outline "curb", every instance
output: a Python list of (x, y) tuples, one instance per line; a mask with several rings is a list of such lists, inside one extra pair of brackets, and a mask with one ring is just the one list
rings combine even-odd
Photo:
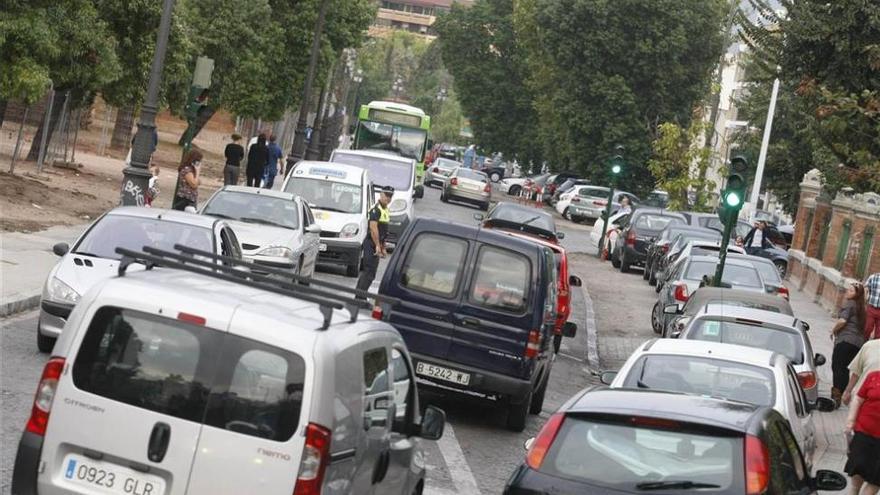
[(10, 301), (0, 303), (0, 317), (4, 317), (12, 315), (16, 313), (23, 312), (34, 308), (38, 306), (42, 295), (38, 293), (33, 295), (23, 297)]
[(584, 297), (586, 311), (585, 318), (587, 334), (587, 356), (586, 356), (589, 373), (598, 375), (601, 371), (600, 363), (598, 353), (598, 334), (592, 300), (586, 288), (582, 285), (581, 290)]

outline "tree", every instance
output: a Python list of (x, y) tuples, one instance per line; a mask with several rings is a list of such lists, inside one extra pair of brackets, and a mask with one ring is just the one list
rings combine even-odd
[[(50, 63), (61, 53), (58, 44), (58, 33), (49, 23), (46, 6), (46, 2), (35, 3), (16, 1), (0, 13), (0, 101), (15, 99), (20, 100), (29, 105), (37, 102), (45, 93), (50, 84)], [(5, 112), (0, 111), (0, 125)]]
[[(693, 119), (688, 129), (683, 129), (675, 123), (663, 123), (658, 128), (658, 136), (652, 146), (652, 154), (647, 167), (656, 180), (656, 187), (667, 192), (669, 196), (669, 209), (676, 210), (711, 211), (713, 206), (709, 204), (710, 193), (715, 189), (715, 183), (705, 178), (710, 162), (711, 150), (700, 146), (698, 140), (706, 125), (701, 119)], [(694, 194), (694, 202), (689, 201), (689, 194)]]

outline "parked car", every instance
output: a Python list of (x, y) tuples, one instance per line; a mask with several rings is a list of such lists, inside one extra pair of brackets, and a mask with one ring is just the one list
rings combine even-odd
[[(811, 415), (812, 410), (831, 411), (835, 408), (834, 401), (822, 397), (815, 403), (808, 402), (788, 358), (772, 351), (727, 344), (687, 340), (658, 339), (647, 342), (633, 352), (609, 384), (613, 388), (639, 388), (678, 392), (719, 398), (773, 408), (787, 419), (804, 457), (808, 470), (812, 469), (816, 445), (816, 429)], [(608, 381), (608, 374), (603, 374), (602, 379)]]
[(656, 284), (655, 263), (656, 261), (669, 253), (670, 248), (680, 234), (689, 234), (694, 233), (698, 235), (703, 235), (712, 239), (717, 238), (720, 242), (720, 236), (713, 230), (693, 226), (676, 223), (671, 224), (664, 228), (648, 247), (646, 256), (645, 269), (642, 277), (652, 285)]
[(284, 270), (300, 276), (313, 276), (316, 267), (320, 242), (319, 235), (321, 231), (307, 202), (292, 193), (251, 187), (229, 185), (217, 190), (200, 209), (201, 214), (227, 220), (234, 230), (241, 243), (242, 257), (259, 265)]
[(815, 402), (818, 397), (818, 367), (826, 363), (826, 358), (820, 353), (813, 354), (811, 343), (806, 333), (809, 327), (800, 320), (791, 316), (769, 311), (718, 304), (708, 304), (694, 316), (690, 323), (682, 332), (679, 338), (701, 340), (735, 344), (772, 350), (788, 357), (798, 373), (798, 378), (810, 402)]
[(528, 192), (534, 185), (543, 185), (551, 174), (545, 173), (541, 173), (526, 177), (516, 177), (506, 178), (499, 182), (499, 188), (501, 191), (513, 196), (520, 196), (524, 191)]
[(682, 306), (677, 302), (673, 305), (667, 305), (662, 311), (670, 317), (665, 319), (666, 323), (660, 334), (664, 337), (677, 338), (681, 332), (689, 323), (692, 317), (700, 311), (705, 305), (714, 303), (763, 310), (793, 316), (793, 311), (788, 300), (769, 294), (763, 294), (752, 291), (713, 287), (701, 287), (689, 296), (687, 302)]
[(612, 263), (615, 268), (620, 268), (621, 272), (626, 273), (633, 266), (644, 266), (648, 247), (651, 238), (655, 237), (670, 224), (686, 224), (685, 218), (680, 214), (652, 208), (640, 208), (635, 210), (627, 223), (622, 226), (621, 233), (618, 237), (612, 251)]
[(404, 235), (399, 248), (393, 254), (382, 279), (379, 292), (400, 301), (389, 320), (402, 335), (412, 353), (416, 373), (427, 385), (441, 392), (459, 392), (497, 398), (496, 403), (507, 409), (506, 425), (510, 430), (523, 431), (527, 416), (541, 411), (553, 361), (553, 331), (557, 316), (557, 278), (555, 257), (552, 250), (535, 242), (491, 230), (434, 219), (418, 218)]
[[(442, 434), (445, 414), (431, 405), (421, 414), (415, 372), (405, 342), (388, 323), (339, 309), (353, 299), (326, 291), (319, 296), (299, 285), (266, 277), (254, 280), (234, 276), (237, 267), (204, 268), (168, 252), (134, 257), (145, 262), (158, 262), (161, 268), (130, 273), (120, 268), (120, 276), (103, 280), (83, 295), (41, 376), (31, 414), (18, 447), (12, 479), (12, 493), (135, 493), (139, 494), (232, 493), (262, 493), (389, 493), (409, 495), (424, 485), (425, 466), (418, 437), (437, 440)], [(407, 389), (405, 394), (394, 395), (396, 388)]]
[[(631, 212), (618, 212), (613, 214), (609, 217), (608, 226), (609, 232), (620, 227), (621, 224), (626, 222), (631, 214)], [(598, 246), (599, 240), (602, 234), (602, 229), (605, 221), (596, 221), (592, 227), (590, 234), (591, 241)], [(608, 234), (606, 231), (606, 238)]]
[(437, 158), (432, 164), (431, 166), (426, 168), (424, 183), (425, 186), (429, 186), (436, 185), (442, 188), (446, 180), (455, 169), (462, 166), (462, 163), (445, 158)]
[[(711, 234), (702, 232), (686, 232), (678, 235), (672, 243), (669, 252), (655, 260), (655, 290), (659, 292), (670, 275), (670, 268), (679, 260), (692, 255), (712, 255), (717, 256), (720, 252), (720, 238)], [(745, 254), (744, 248), (729, 243), (726, 248), (727, 253)]]
[(501, 181), (505, 176), (506, 172), (506, 167), (502, 165), (487, 164), (479, 170), (486, 174), (490, 179), (493, 183), (497, 183)]
[(755, 255), (769, 260), (773, 263), (781, 278), (785, 278), (787, 273), (789, 256), (788, 251), (775, 246), (761, 249), (755, 252)]
[(573, 172), (567, 172), (563, 171), (551, 176), (540, 192), (540, 198), (542, 202), (549, 203), (559, 186), (570, 179), (580, 179), (580, 174)]
[[(584, 186), (576, 186), (560, 197), (554, 208), (566, 219), (577, 222), (589, 220), (599, 221), (606, 210), (609, 192), (607, 187), (586, 185)], [(635, 206), (639, 204), (639, 200), (636, 196), (624, 191), (615, 190), (612, 200), (611, 214), (616, 213), (620, 207), (620, 200), (624, 197), (629, 198), (631, 205)]]
[[(660, 334), (667, 325), (669, 318), (665, 308), (670, 305), (677, 304), (681, 306), (688, 301), (689, 297), (701, 287), (706, 277), (714, 277), (719, 261), (718, 257), (707, 255), (691, 255), (679, 259), (671, 269), (669, 277), (659, 293), (658, 299), (652, 309), (651, 321), (654, 332)], [(764, 293), (766, 289), (760, 274), (756, 268), (746, 261), (729, 259), (725, 263), (722, 283), (731, 288)]]
[(543, 210), (508, 202), (498, 202), (482, 220), (484, 227), (489, 228), (506, 230), (526, 233), (558, 244), (559, 240), (564, 238), (564, 232), (558, 231), (553, 216)]
[(240, 259), (242, 252), (236, 234), (227, 221), (178, 211), (156, 208), (118, 207), (109, 211), (94, 221), (74, 243), (72, 249), (66, 242), (53, 245), (53, 253), (61, 258), (50, 271), (44, 285), (40, 301), (40, 313), (37, 324), (37, 346), (40, 352), (50, 352), (75, 306), (86, 291), (99, 281), (116, 275), (121, 257), (114, 251), (118, 247), (140, 249), (145, 246), (167, 249), (179, 244)]
[(559, 200), (560, 196), (568, 192), (576, 186), (583, 185), (589, 185), (590, 181), (586, 179), (573, 178), (569, 178), (564, 182), (557, 187), (553, 195), (550, 200), (550, 205), (555, 207)]
[(659, 208), (663, 209), (667, 207), (669, 200), (669, 196), (668, 192), (660, 190), (652, 190), (648, 195), (642, 203), (643, 206)]
[(491, 197), (492, 186), (488, 178), (484, 173), (475, 170), (459, 167), (452, 171), (447, 180), (444, 182), (440, 198), (442, 202), (456, 201), (465, 202), (477, 205), (484, 211), (488, 210)]
[[(717, 214), (709, 213), (691, 213), (689, 223), (718, 231), (718, 232), (723, 234), (724, 226)], [(747, 222), (742, 220), (738, 220), (736, 226), (731, 234), (731, 239), (732, 241), (739, 237), (744, 238), (752, 226)]]
[(846, 479), (837, 472), (820, 470), (812, 477), (787, 420), (772, 408), (693, 395), (646, 390), (592, 388), (577, 394), (549, 418), (536, 437), (526, 442), (527, 451), (524, 463), (517, 468), (507, 482), (504, 495), (530, 495), (546, 493), (610, 494), (658, 492), (662, 493), (759, 494), (815, 493), (819, 490), (840, 490), (846, 487)]
[(771, 294), (777, 295), (787, 300), (789, 297), (789, 290), (785, 286), (781, 275), (777, 269), (775, 263), (768, 259), (757, 256), (731, 253), (727, 259), (736, 259), (745, 261), (751, 264), (758, 270), (764, 282), (766, 291)]

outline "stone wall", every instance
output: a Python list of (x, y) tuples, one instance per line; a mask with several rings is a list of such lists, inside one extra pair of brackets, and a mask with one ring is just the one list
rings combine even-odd
[(880, 272), (880, 194), (875, 193), (855, 194), (842, 190), (833, 199), (823, 193), (820, 173), (814, 169), (805, 175), (801, 184), (801, 192), (789, 262), (788, 277), (793, 287), (813, 296), (815, 301), (830, 310), (836, 309), (841, 303), (846, 286), (853, 281), (862, 280), (872, 273)]

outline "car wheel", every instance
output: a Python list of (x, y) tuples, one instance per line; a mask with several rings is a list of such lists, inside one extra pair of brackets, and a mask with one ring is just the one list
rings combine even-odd
[(441, 192), (440, 201), (444, 203), (448, 203), (448, 198), (444, 189), (444, 191)]
[(489, 203), (488, 202), (480, 205), (480, 209), (484, 211), (488, 211), (489, 207)]
[(545, 396), (546, 389), (549, 381), (549, 376), (543, 380), (543, 383), (535, 394), (532, 398), (529, 408), (529, 413), (533, 415), (537, 415), (541, 413)]
[(651, 322), (653, 331), (657, 334), (661, 334), (662, 330), (660, 319), (659, 311), (660, 301), (658, 300), (654, 305), (652, 309), (651, 318)]
[(501, 175), (497, 172), (493, 172), (490, 176), (490, 180), (495, 183), (499, 182), (501, 179)]
[(786, 262), (782, 260), (777, 260), (773, 262), (780, 276), (780, 277), (784, 279), (787, 273), (787, 262)]
[(570, 211), (570, 208), (568, 207), (567, 206), (563, 212), (563, 217), (568, 220), (571, 221), (573, 221)]
[(521, 188), (520, 186), (514, 185), (515, 186), (511, 186), (507, 193), (510, 195), (516, 196), (520, 194)]
[(620, 266), (620, 259), (618, 255), (617, 250), (616, 249), (611, 251), (611, 262), (613, 267), (615, 268), (619, 268)]
[(55, 345), (56, 339), (52, 337), (43, 335), (40, 329), (38, 323), (37, 336), (37, 345), (39, 352), (44, 353), (50, 353)]
[(360, 253), (358, 253), (357, 258), (355, 263), (346, 265), (346, 277), (357, 277), (360, 271), (361, 266), (361, 262), (362, 262)]
[(625, 273), (629, 272), (630, 267), (630, 263), (627, 260), (625, 251), (622, 250), (620, 257), (620, 271), (621, 273)]
[(521, 403), (517, 404), (510, 404), (508, 408), (508, 412), (506, 420), (506, 428), (511, 431), (518, 432), (522, 432), (526, 425), (526, 421), (532, 400), (532, 392), (531, 389)]

